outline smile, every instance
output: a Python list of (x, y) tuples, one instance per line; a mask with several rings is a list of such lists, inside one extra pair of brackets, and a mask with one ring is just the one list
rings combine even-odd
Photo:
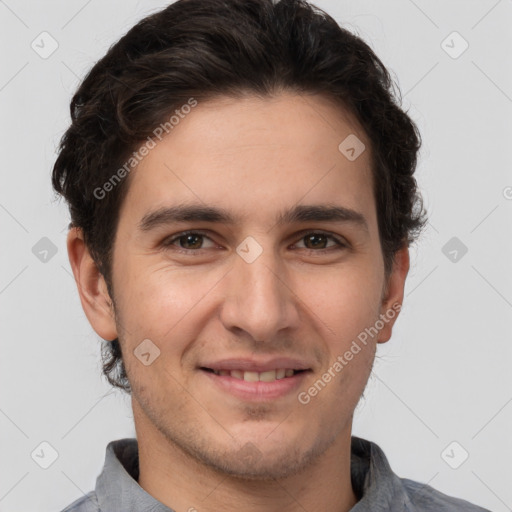
[(291, 377), (297, 373), (304, 371), (304, 370), (285, 369), (285, 368), (260, 372), (239, 370), (215, 370), (207, 368), (202, 368), (205, 370), (213, 373), (219, 376), (228, 376), (248, 382), (273, 382), (273, 381)]
[(208, 387), (215, 389), (223, 394), (229, 395), (245, 402), (270, 402), (280, 398), (291, 397), (295, 397), (297, 390), (304, 386), (304, 379), (311, 370), (299, 370), (283, 368), (258, 372), (254, 371), (210, 369), (211, 368), (201, 367), (199, 372), (206, 377), (209, 381)]

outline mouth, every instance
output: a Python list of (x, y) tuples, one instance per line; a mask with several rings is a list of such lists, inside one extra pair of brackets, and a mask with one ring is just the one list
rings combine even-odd
[(299, 369), (283, 368), (259, 372), (255, 371), (233, 370), (222, 369), (218, 370), (210, 368), (200, 367), (201, 370), (212, 373), (218, 376), (229, 377), (247, 382), (273, 382), (277, 380), (290, 378), (300, 373), (308, 371), (304, 369)]
[(218, 391), (228, 394), (244, 401), (255, 401), (260, 402), (271, 401), (291, 395), (301, 384), (308, 373), (311, 373), (312, 369), (300, 368), (284, 368), (266, 369), (262, 371), (249, 370), (240, 368), (232, 369), (217, 367), (219, 368), (213, 368), (202, 366), (199, 369), (204, 376), (212, 383)]

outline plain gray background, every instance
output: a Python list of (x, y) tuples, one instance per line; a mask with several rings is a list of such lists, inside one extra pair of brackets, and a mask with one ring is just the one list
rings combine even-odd
[[(511, 169), (512, 117), (512, 0), (414, 0), (320, 0), (315, 3), (368, 42), (396, 78), (404, 97), (403, 105), (420, 128), (424, 142), (417, 174), (431, 221), (420, 242), (411, 249), (412, 264), (407, 283), (404, 306), (390, 342), (379, 346), (375, 370), (355, 416), (353, 434), (376, 441), (386, 452), (393, 470), (400, 476), (427, 483), (444, 493), (469, 500), (496, 512), (512, 511), (512, 350), (510, 328), (512, 316), (512, 174)], [(81, 78), (118, 38), (142, 17), (168, 4), (164, 1), (62, 0), (56, 1), (0, 0), (1, 64), (0, 68), (1, 154), (0, 222), (2, 238), (0, 274), (1, 368), (0, 424), (3, 450), (0, 459), (0, 511), (57, 511), (93, 488), (109, 441), (134, 435), (129, 397), (112, 390), (100, 376), (99, 340), (83, 314), (67, 257), (65, 241), (68, 216), (66, 204), (55, 200), (49, 181), (57, 144), (69, 122), (69, 101)], [(47, 470), (40, 467), (30, 454), (50, 451), (42, 442), (48, 442), (59, 456)], [(34, 40), (48, 51), (52, 43), (46, 32), (59, 44), (55, 52), (43, 59), (31, 46)], [(53, 244), (57, 253), (40, 253)]]

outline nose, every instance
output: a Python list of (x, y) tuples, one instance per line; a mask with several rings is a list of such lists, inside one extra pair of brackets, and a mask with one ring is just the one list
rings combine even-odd
[(256, 260), (251, 263), (236, 255), (234, 266), (224, 279), (225, 293), (225, 299), (221, 308), (220, 318), (225, 328), (240, 336), (242, 331), (249, 337), (256, 341), (263, 342), (272, 342), (282, 335), (285, 330), (292, 331), (298, 327), (300, 318), (300, 301), (294, 291), (283, 262), (270, 250), (265, 250)]

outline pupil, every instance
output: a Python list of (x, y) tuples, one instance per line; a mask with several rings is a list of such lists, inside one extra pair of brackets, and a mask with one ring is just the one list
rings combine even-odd
[[(317, 247), (318, 245), (318, 238), (321, 238), (325, 236), (321, 234), (312, 234), (306, 237), (307, 241), (312, 241), (313, 243), (313, 247)], [(320, 244), (322, 244), (322, 241), (320, 241)], [(325, 243), (325, 239), (323, 242)]]
[[(193, 241), (195, 238), (196, 240), (200, 240), (201, 235), (194, 235), (194, 234), (190, 234), (190, 235), (184, 235), (183, 237), (181, 237), (182, 238), (182, 240), (185, 239), (185, 245), (189, 245), (189, 247), (188, 248), (198, 248), (201, 245), (201, 242), (200, 241), (198, 243), (195, 244), (192, 241), (191, 244), (189, 245), (189, 242), (192, 240)], [(190, 245), (192, 245), (193, 247), (190, 247)]]

